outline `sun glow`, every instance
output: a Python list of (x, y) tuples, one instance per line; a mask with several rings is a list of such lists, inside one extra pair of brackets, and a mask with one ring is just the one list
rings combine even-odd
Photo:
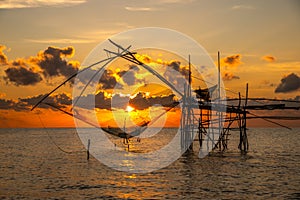
[(134, 108), (131, 106), (129, 104), (126, 108), (126, 112), (130, 112), (134, 111)]

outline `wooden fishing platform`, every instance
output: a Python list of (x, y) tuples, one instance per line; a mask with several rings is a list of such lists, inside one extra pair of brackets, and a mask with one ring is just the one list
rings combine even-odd
[[(95, 73), (103, 72), (107, 64), (118, 58), (122, 58), (138, 66), (143, 68), (156, 77), (177, 94), (179, 98), (179, 102), (173, 102), (174, 106), (170, 106), (169, 110), (180, 103), (181, 107), (181, 118), (180, 122), (181, 132), (181, 145), (182, 153), (193, 150), (193, 143), (196, 139), (199, 143), (200, 149), (199, 157), (206, 156), (211, 150), (218, 150), (222, 152), (228, 149), (228, 142), (231, 131), (237, 131), (239, 134), (239, 140), (238, 149), (243, 153), (249, 152), (249, 145), (247, 131), (247, 120), (252, 119), (261, 119), (279, 126), (290, 129), (291, 128), (272, 120), (300, 120), (300, 117), (286, 116), (260, 116), (252, 112), (259, 110), (263, 111), (280, 110), (300, 110), (300, 101), (259, 98), (248, 98), (248, 84), (246, 84), (246, 90), (243, 98), (240, 92), (236, 98), (231, 98), (221, 97), (221, 89), (220, 56), (218, 51), (218, 83), (211, 88), (201, 89), (193, 89), (191, 85), (192, 81), (192, 75), (190, 57), (189, 58), (189, 67), (188, 84), (185, 84), (183, 93), (176, 87), (160, 74), (149, 66), (136, 58), (134, 52), (129, 51), (130, 46), (125, 48), (110, 40), (108, 41), (116, 47), (118, 51), (112, 51), (104, 49), (108, 54), (108, 58), (95, 63), (77, 72), (60, 84), (38, 101), (32, 110), (40, 104), (44, 103), (86, 123), (97, 128), (102, 128), (97, 125), (95, 125), (88, 121), (84, 121), (84, 118), (77, 113), (75, 114), (48, 103), (42, 102), (59, 88), (79, 74), (100, 63), (104, 63)], [(117, 132), (109, 129), (108, 133), (126, 139), (136, 136), (121, 129)], [(87, 84), (82, 90), (77, 100), (80, 98), (87, 86)], [(286, 103), (293, 103), (297, 105), (291, 106)], [(73, 108), (77, 102), (77, 101), (73, 102)], [(212, 93), (216, 93), (214, 99)], [(141, 131), (145, 126), (141, 126)]]
[[(193, 150), (193, 141), (199, 141), (200, 151), (209, 152), (215, 150), (221, 151), (222, 152), (228, 149), (229, 136), (231, 135), (231, 131), (237, 131), (239, 134), (239, 140), (238, 149), (243, 153), (247, 153), (249, 149), (249, 145), (247, 131), (248, 129), (247, 124), (247, 120), (254, 119), (261, 119), (280, 127), (291, 129), (291, 128), (272, 120), (300, 120), (300, 116), (275, 116), (269, 115), (259, 116), (251, 111), (263, 111), (267, 112), (275, 110), (285, 111), (286, 110), (300, 110), (300, 101), (259, 98), (248, 98), (248, 84), (246, 84), (245, 98), (242, 98), (240, 93), (238, 93), (239, 98), (219, 99), (213, 100), (209, 97), (203, 98), (198, 94), (198, 98), (196, 103), (191, 95), (192, 93), (191, 88), (185, 87), (183, 98), (181, 125), (182, 129), (181, 134), (182, 141), (181, 143), (183, 151), (189, 151)], [(290, 106), (289, 103), (297, 104), (297, 106)], [(249, 105), (249, 102), (257, 104), (258, 105)], [(201, 89), (197, 91), (201, 94)], [(204, 92), (208, 90), (205, 88)], [(280, 103), (273, 103), (280, 101)]]

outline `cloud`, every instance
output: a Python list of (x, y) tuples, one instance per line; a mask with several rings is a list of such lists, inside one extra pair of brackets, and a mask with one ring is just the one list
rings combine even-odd
[(255, 9), (255, 7), (248, 5), (235, 5), (230, 8), (233, 10), (251, 10)]
[[(170, 83), (177, 87), (178, 87), (179, 90), (182, 90), (184, 86), (185, 82), (186, 84), (188, 79), (189, 73), (189, 71), (187, 67), (181, 65), (180, 61), (172, 61), (166, 64), (167, 67), (163, 75)], [(180, 73), (177, 73), (178, 72)]]
[[(111, 109), (116, 108), (120, 108), (125, 109), (128, 104), (129, 99), (130, 98), (126, 96), (122, 96), (119, 94), (115, 94), (115, 95), (111, 97), (107, 97), (105, 93), (106, 92), (99, 91), (96, 95), (92, 94), (84, 95), (86, 96), (77, 97), (73, 100), (77, 102), (76, 105), (78, 107), (86, 109), (93, 110), (94, 108), (111, 110)], [(94, 104), (92, 103), (90, 102), (95, 102)]]
[(116, 87), (120, 87), (116, 85), (118, 84), (116, 79), (117, 78), (113, 76), (113, 71), (108, 69), (106, 71), (105, 69), (102, 75), (99, 80), (100, 85), (101, 83), (102, 89), (112, 89)]
[(52, 47), (48, 47), (44, 52), (40, 52), (39, 55), (39, 59), (38, 57), (37, 63), (43, 71), (44, 76), (47, 77), (58, 76), (62, 75), (66, 77), (68, 77), (74, 74), (78, 71), (79, 63), (77, 62), (68, 62), (63, 58), (68, 57), (72, 57), (74, 53), (74, 48), (72, 47), (62, 48)]
[(82, 38), (83, 39), (77, 38), (78, 39), (71, 38), (73, 39), (63, 38), (56, 38), (54, 39), (38, 39), (40, 40), (34, 39), (26, 39), (26, 41), (35, 43), (48, 44), (81, 44), (92, 43), (96, 41), (92, 39), (88, 39)]
[(165, 107), (170, 107), (174, 105), (176, 103), (177, 103), (174, 99), (175, 95), (174, 94), (170, 94), (170, 95), (163, 96), (153, 97), (148, 98), (149, 102), (149, 104), (153, 106), (153, 105), (157, 105), (157, 104), (161, 105)]
[(179, 61), (171, 61), (167, 66), (174, 70), (179, 72), (181, 74), (187, 79), (188, 79), (189, 73), (189, 72), (188, 68), (181, 66), (181, 62)]
[(162, 65), (165, 70), (163, 74), (164, 78), (165, 78), (171, 83), (177, 87), (183, 87), (184, 83), (188, 80), (189, 73), (188, 66), (186, 66), (182, 65), (180, 61), (176, 60), (166, 61), (159, 59), (156, 60), (147, 55), (141, 55), (137, 54), (136, 56), (138, 60), (146, 64), (157, 64)]
[(223, 75), (222, 79), (225, 81), (229, 81), (235, 79), (240, 79), (240, 77), (233, 74), (234, 73), (227, 72)]
[(124, 70), (117, 72), (117, 75), (121, 77), (124, 82), (125, 83), (129, 86), (130, 86), (134, 85), (138, 83), (141, 83), (145, 80), (141, 79), (140, 79), (136, 77), (136, 73), (140, 70), (136, 65), (130, 65), (128, 70)]
[(130, 99), (130, 97), (129, 96), (125, 96), (120, 94), (116, 94), (112, 96), (111, 100), (112, 104), (111, 107), (116, 108), (125, 109), (127, 106)]
[(3, 51), (6, 49), (6, 46), (2, 45), (0, 45), (0, 65), (4, 65), (8, 64), (8, 60), (6, 55), (5, 55)]
[(140, 7), (138, 6), (126, 6), (125, 9), (129, 11), (138, 12), (146, 12), (160, 10), (164, 10), (164, 6), (166, 5), (183, 4), (188, 4), (193, 2), (196, 0), (154, 0), (147, 2), (149, 6)]
[(79, 61), (68, 61), (65, 59), (74, 56), (74, 47), (59, 48), (50, 46), (46, 50), (38, 52), (37, 56), (32, 56), (28, 58), (19, 58), (15, 60), (8, 61), (6, 56), (1, 52), (0, 56), (2, 63), (2, 65), (6, 65), (7, 67), (4, 71), (6, 75), (4, 78), (8, 83), (10, 82), (18, 86), (34, 85), (42, 81), (44, 76), (45, 79), (52, 77), (61, 76), (68, 77), (74, 74), (78, 71), (79, 65)]
[[(175, 95), (174, 94), (151, 97), (147, 96), (145, 92), (139, 92), (132, 98), (126, 95), (117, 94), (109, 95), (105, 92), (101, 91), (96, 94), (97, 95), (91, 94), (85, 96), (81, 96), (78, 101), (77, 100), (78, 97), (74, 99), (77, 103), (76, 106), (82, 108), (90, 110), (94, 109), (94, 108), (111, 110), (114, 109), (125, 109), (128, 104), (139, 110), (143, 110), (158, 104), (164, 107), (171, 107), (178, 104), (174, 99)], [(6, 99), (0, 98), (0, 110), (30, 111), (31, 108), (45, 96), (45, 94), (37, 95), (25, 98), (20, 98), (17, 100)], [(46, 98), (43, 102), (48, 103), (54, 105), (59, 108), (66, 108), (72, 104), (72, 99), (70, 95), (65, 93), (61, 93), (57, 94), (54, 94)], [(46, 104), (41, 103), (37, 108), (57, 110), (56, 109)], [(90, 102), (96, 102), (94, 104)]]
[(185, 4), (194, 2), (196, 0), (158, 0), (157, 2), (156, 0), (157, 4)]
[(18, 86), (21, 85), (25, 86), (30, 85), (34, 85), (42, 81), (42, 78), (40, 74), (36, 72), (35, 72), (31, 69), (29, 69), (23, 66), (19, 66), (17, 67), (11, 67), (5, 70), (6, 76), (4, 79), (13, 83)]
[[(44, 94), (34, 96), (25, 98), (19, 98), (19, 99), (15, 101), (10, 99), (0, 99), (0, 109), (3, 110), (9, 110), (11, 109), (17, 111), (29, 111), (40, 99), (44, 97)], [(50, 96), (45, 100), (43, 101), (45, 102), (56, 105), (57, 107), (64, 108), (72, 104), (72, 100), (70, 96), (64, 93), (59, 93), (61, 94), (55, 94), (51, 96)], [(44, 104), (40, 104), (38, 108), (49, 108), (49, 107), (49, 106)], [(50, 107), (52, 109), (55, 109), (53, 108)]]
[[(70, 96), (68, 94), (64, 93), (59, 93), (61, 94), (55, 94), (50, 96), (46, 98), (43, 102), (52, 104), (60, 108), (64, 108), (72, 104), (72, 100)], [(37, 102), (45, 96), (45, 94), (41, 94), (39, 95), (38, 95), (26, 98), (19, 98), (17, 103), (19, 106), (19, 108), (21, 104), (24, 109), (24, 110), (28, 110), (32, 108)], [(40, 108), (49, 108), (49, 106), (44, 104), (40, 104), (39, 107)]]
[(95, 107), (97, 108), (110, 110), (111, 108), (111, 99), (106, 97), (104, 92), (100, 92), (94, 96), (95, 100), (94, 98), (95, 103)]
[(265, 80), (264, 79), (261, 83), (262, 85), (270, 87), (275, 87), (276, 85), (275, 84), (270, 82), (271, 81)]
[(300, 78), (297, 74), (293, 73), (290, 74), (286, 76), (281, 79), (281, 83), (279, 84), (275, 90), (275, 93), (284, 93), (293, 92), (299, 89), (300, 89)]
[(135, 74), (134, 72), (129, 70), (130, 71), (125, 72), (127, 71), (123, 71), (118, 73), (122, 78), (125, 83), (130, 86), (134, 85), (136, 83), (136, 79)]
[(63, 7), (76, 5), (81, 4), (87, 2), (86, 0), (3, 0), (1, 1), (0, 2), (0, 9), (7, 9), (24, 8), (28, 8), (41, 7), (48, 6)]
[[(84, 72), (78, 74), (78, 76), (76, 76), (77, 82), (77, 84), (81, 84), (80, 83), (85, 85), (86, 84), (90, 81), (95, 73), (98, 73), (96, 72), (98, 71), (91, 68), (87, 68), (89, 69), (85, 69)], [(88, 84), (95, 84), (95, 81), (93, 80)]]
[(64, 107), (67, 106), (71, 105), (72, 104), (72, 100), (70, 96), (68, 94), (64, 93), (59, 93), (61, 94), (58, 94), (51, 97), (54, 98), (54, 102), (57, 104), (59, 104), (59, 105)]
[[(113, 89), (115, 88), (120, 89), (124, 87), (124, 84), (131, 86), (144, 81), (143, 79), (140, 79), (136, 77), (136, 73), (140, 70), (136, 65), (131, 65), (130, 64), (129, 69), (120, 71), (120, 69), (115, 70), (109, 69), (105, 69), (101, 75), (100, 79), (96, 83), (94, 79), (88, 84), (92, 84), (99, 83), (100, 88), (98, 88), (103, 90), (108, 89)], [(97, 71), (97, 70), (92, 69), (88, 69), (83, 72), (77, 77), (79, 81), (78, 83), (84, 84), (84, 85), (88, 83), (89, 81)]]
[(269, 55), (266, 55), (261, 58), (261, 59), (268, 62), (273, 62), (277, 59), (273, 56)]
[(129, 100), (129, 105), (139, 110), (143, 110), (155, 105), (161, 105), (164, 107), (171, 107), (175, 105), (177, 105), (177, 103), (174, 99), (175, 95), (173, 94), (168, 95), (164, 96), (150, 97), (146, 97), (148, 96), (144, 93), (140, 92), (136, 94), (135, 97)]
[(0, 100), (0, 110), (5, 110), (13, 108), (13, 107), (15, 104), (15, 102), (11, 100), (1, 99)]
[(241, 62), (241, 57), (243, 57), (239, 54), (237, 54), (235, 55), (229, 56), (222, 59), (221, 62), (225, 64), (225, 65), (232, 66), (237, 66), (244, 63)]
[(130, 99), (129, 104), (131, 106), (139, 110), (143, 110), (149, 107), (150, 105), (149, 101), (148, 100), (143, 93), (140, 92), (136, 94), (134, 98)]
[[(151, 97), (147, 96), (145, 92), (139, 92), (132, 97), (130, 97), (126, 95), (116, 94), (112, 95), (108, 95), (104, 92), (100, 91), (95, 95), (91, 94), (83, 96), (81, 96), (78, 101), (76, 98), (73, 100), (77, 102), (76, 106), (82, 108), (91, 110), (95, 108), (102, 109), (112, 110), (113, 109), (124, 109), (129, 105), (133, 107), (138, 110), (143, 110), (158, 104), (163, 106), (164, 107), (169, 107), (174, 106), (176, 102), (177, 103), (174, 99), (175, 95), (174, 94)], [(91, 102), (95, 102), (94, 107), (92, 106)]]
[(154, 9), (155, 8), (145, 7), (136, 7), (126, 6), (125, 9), (129, 11), (153, 11)]

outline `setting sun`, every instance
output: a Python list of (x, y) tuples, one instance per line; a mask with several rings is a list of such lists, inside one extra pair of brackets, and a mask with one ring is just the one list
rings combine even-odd
[(126, 110), (127, 112), (131, 112), (135, 110), (132, 106), (128, 105), (126, 108)]

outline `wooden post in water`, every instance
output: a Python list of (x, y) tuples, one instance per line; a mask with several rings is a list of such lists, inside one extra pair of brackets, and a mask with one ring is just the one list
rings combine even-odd
[[(221, 150), (221, 145), (222, 141), (221, 139), (222, 135), (222, 131), (221, 127), (222, 123), (221, 120), (222, 116), (221, 109), (221, 77), (220, 60), (220, 53), (218, 50), (218, 99), (217, 103), (218, 109), (217, 107), (218, 117), (218, 138), (219, 146), (219, 150)], [(216, 143), (217, 145), (217, 142)]]
[[(246, 109), (248, 102), (248, 82), (246, 85), (246, 95), (244, 105), (242, 108), (241, 112), (242, 116), (238, 117), (240, 118), (240, 139), (239, 148), (242, 153), (247, 153), (249, 146), (247, 136), (247, 107)], [(241, 102), (241, 98), (239, 96), (240, 100)]]
[(192, 99), (192, 94), (191, 81), (192, 83), (191, 74), (191, 69), (190, 54), (189, 57), (189, 69), (188, 80), (188, 84), (184, 84), (184, 89), (183, 100), (182, 104), (183, 104), (181, 115), (181, 147), (183, 151), (184, 149), (184, 153), (187, 153), (193, 150), (193, 143), (195, 127), (194, 124), (192, 106), (192, 102), (191, 97)]
[(90, 154), (89, 152), (90, 148), (90, 139), (88, 139), (87, 150), (87, 160), (89, 160)]
[(239, 148), (241, 152), (242, 150), (242, 125), (241, 110), (242, 112), (241, 105), (241, 100), (242, 102), (241, 97), (240, 91), (238, 94), (239, 94), (239, 98), (238, 111), (237, 113), (238, 117), (238, 126), (240, 134), (240, 139), (238, 147), (238, 150)]
[(244, 131), (243, 140), (244, 152), (246, 153), (248, 150), (248, 146), (247, 131), (247, 109), (246, 109), (248, 102), (248, 82), (246, 85), (246, 98), (244, 106), (243, 114), (244, 122), (243, 127)]
[(188, 140), (190, 144), (188, 148), (188, 151), (193, 151), (193, 147), (194, 129), (193, 118), (194, 117), (190, 115), (194, 114), (191, 111), (192, 107), (191, 107), (192, 102), (191, 100), (192, 96), (191, 91), (192, 90), (191, 85), (192, 81), (191, 72), (191, 57), (189, 54), (188, 58), (189, 62), (189, 75), (188, 80), (189, 84), (187, 88), (188, 90), (188, 121), (189, 127)]

